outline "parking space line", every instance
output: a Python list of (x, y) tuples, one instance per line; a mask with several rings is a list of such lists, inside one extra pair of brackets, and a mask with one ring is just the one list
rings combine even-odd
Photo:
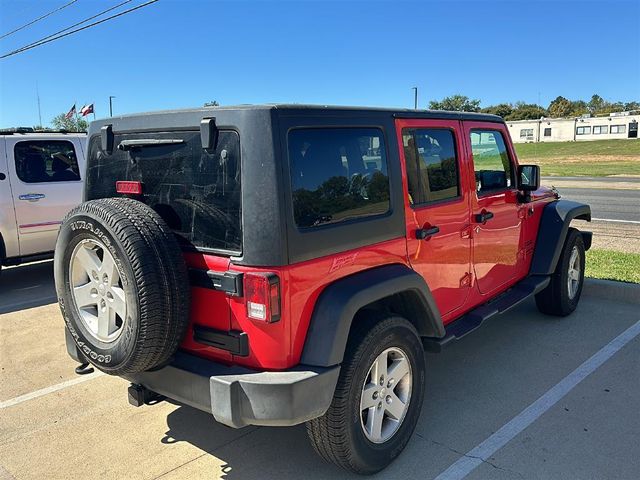
[(640, 221), (628, 220), (611, 219), (599, 218), (593, 218), (590, 220), (595, 221), (609, 222), (618, 223), (639, 224), (640, 224)]
[(583, 380), (597, 369), (626, 345), (640, 334), (640, 321), (638, 321), (587, 360), (501, 428), (467, 453), (438, 476), (435, 480), (461, 480), (465, 477), (529, 426), (565, 396)]
[(54, 385), (7, 400), (0, 402), (0, 410), (9, 407), (58, 391), (96, 378), (105, 375), (101, 372), (97, 371), (96, 372), (76, 378)]

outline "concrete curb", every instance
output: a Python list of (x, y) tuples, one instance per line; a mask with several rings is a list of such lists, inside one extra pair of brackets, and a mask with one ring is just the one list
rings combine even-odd
[(629, 283), (589, 278), (585, 278), (583, 289), (583, 295), (615, 301), (640, 305), (640, 284)]

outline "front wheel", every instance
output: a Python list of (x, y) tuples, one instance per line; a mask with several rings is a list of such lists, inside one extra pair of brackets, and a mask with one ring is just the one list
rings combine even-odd
[(329, 461), (357, 474), (370, 474), (380, 471), (393, 461), (402, 451), (411, 437), (421, 411), (424, 396), (425, 366), (424, 351), (419, 337), (413, 325), (405, 319), (398, 317), (377, 318), (374, 313), (371, 317), (357, 319), (346, 350), (339, 380), (332, 403), (325, 415), (307, 423), (307, 431), (312, 444), (319, 455)]
[(575, 310), (580, 298), (584, 282), (585, 260), (585, 250), (583, 238), (579, 230), (570, 227), (555, 271), (548, 286), (535, 296), (538, 309), (543, 313), (558, 316), (567, 316)]

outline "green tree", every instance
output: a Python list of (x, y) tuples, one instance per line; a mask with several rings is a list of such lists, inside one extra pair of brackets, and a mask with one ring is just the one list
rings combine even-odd
[(624, 111), (633, 111), (640, 110), (640, 102), (635, 101), (631, 101), (624, 104)]
[(499, 104), (483, 108), (481, 111), (485, 113), (501, 116), (499, 117), (505, 118), (511, 114), (512, 114), (514, 108), (512, 104), (508, 103)]
[(88, 123), (85, 119), (78, 117), (67, 118), (65, 113), (61, 113), (52, 119), (51, 122), (54, 128), (71, 132), (86, 132), (88, 128)]
[(591, 100), (587, 103), (588, 111), (593, 115), (600, 113), (604, 113), (604, 111), (609, 107), (608, 102), (598, 95), (595, 94), (591, 96)]
[(554, 118), (569, 117), (572, 113), (572, 102), (560, 95), (549, 104), (548, 111), (550, 116)]
[(528, 120), (539, 119), (543, 117), (549, 116), (549, 112), (545, 109), (539, 105), (535, 104), (527, 104), (523, 102), (517, 102), (514, 107), (513, 112), (504, 120)]
[(589, 113), (588, 109), (587, 102), (586, 102), (582, 100), (578, 100), (574, 101), (571, 101), (571, 116), (581, 116), (586, 114)]
[(432, 101), (428, 104), (431, 109), (442, 110), (455, 111), (476, 112), (480, 112), (480, 100), (476, 99), (471, 99), (466, 96), (457, 94), (452, 96), (446, 97), (440, 101)]

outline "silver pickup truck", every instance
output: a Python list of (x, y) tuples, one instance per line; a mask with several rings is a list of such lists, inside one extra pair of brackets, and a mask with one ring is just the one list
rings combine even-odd
[(52, 258), (59, 226), (66, 213), (82, 201), (86, 133), (39, 132), (21, 128), (0, 131), (0, 265), (16, 265), (25, 262)]

